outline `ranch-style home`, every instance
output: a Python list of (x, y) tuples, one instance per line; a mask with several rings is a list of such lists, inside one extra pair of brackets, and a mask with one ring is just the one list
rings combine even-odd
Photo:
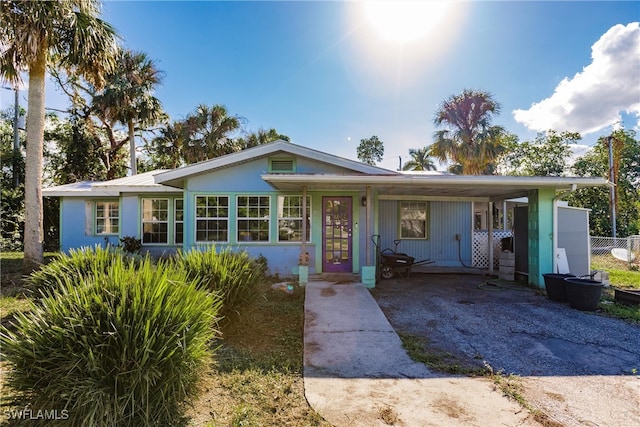
[(158, 256), (183, 249), (230, 246), (267, 259), (270, 272), (290, 276), (304, 273), (342, 272), (360, 274), (365, 285), (375, 286), (376, 245), (372, 236), (380, 236), (380, 248), (394, 247), (394, 240), (400, 240), (398, 250), (420, 260), (430, 260), (430, 266), (483, 268), (493, 271), (500, 249), (501, 239), (512, 234), (514, 199), (526, 197), (525, 214), (526, 250), (525, 269), (530, 283), (542, 287), (544, 273), (556, 271), (558, 240), (558, 206), (563, 196), (579, 188), (608, 185), (604, 178), (555, 177), (467, 176), (430, 172), (418, 173), (399, 172), (368, 165), (280, 140), (235, 153), (171, 170), (159, 170), (103, 182), (81, 182), (43, 189), (44, 197), (60, 197), (60, 238), (62, 251), (88, 246), (118, 244), (120, 238), (131, 236), (141, 240), (145, 251)]

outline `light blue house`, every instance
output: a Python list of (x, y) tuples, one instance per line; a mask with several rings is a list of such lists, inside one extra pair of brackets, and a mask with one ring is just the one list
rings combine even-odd
[[(507, 224), (494, 221), (496, 213), (506, 218), (503, 201), (528, 196), (528, 236), (529, 282), (541, 287), (543, 273), (555, 271), (557, 236), (555, 215), (560, 197), (578, 188), (607, 185), (607, 180), (597, 178), (551, 177), (465, 176), (434, 173), (402, 173), (364, 164), (284, 141), (275, 142), (173, 170), (159, 170), (104, 182), (82, 182), (44, 189), (43, 196), (60, 198), (60, 229), (61, 251), (92, 245), (118, 244), (121, 237), (130, 236), (141, 239), (145, 250), (157, 256), (174, 252), (179, 248), (186, 250), (214, 245), (244, 249), (254, 256), (265, 256), (271, 272), (286, 276), (298, 274), (299, 264), (308, 264), (308, 273), (341, 272), (360, 274), (369, 286), (376, 259), (372, 236), (380, 235), (382, 248), (392, 247), (395, 239), (401, 240), (399, 249), (418, 260), (428, 259), (440, 267), (472, 266), (492, 270), (500, 248), (500, 237), (509, 233)], [(487, 213), (486, 229), (478, 229), (477, 212)]]

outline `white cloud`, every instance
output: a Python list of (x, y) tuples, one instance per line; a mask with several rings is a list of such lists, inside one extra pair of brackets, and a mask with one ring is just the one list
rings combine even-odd
[(578, 132), (584, 135), (595, 132), (612, 125), (621, 119), (621, 112), (636, 116), (640, 120), (640, 23), (634, 22), (625, 26), (620, 24), (613, 26), (592, 46), (592, 63), (570, 78), (566, 77), (560, 82), (551, 96), (533, 105), (527, 110), (513, 110), (515, 120), (523, 124), (529, 129), (539, 131), (553, 130)]

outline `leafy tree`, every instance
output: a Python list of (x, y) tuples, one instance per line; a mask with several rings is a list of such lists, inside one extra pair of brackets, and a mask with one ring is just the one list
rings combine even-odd
[(221, 105), (215, 105), (211, 107), (204, 105), (199, 105), (194, 112), (187, 117), (182, 125), (185, 139), (182, 145), (182, 154), (187, 164), (193, 163), (240, 151), (239, 147), (231, 136), (235, 132), (241, 128), (241, 119), (236, 116), (229, 116), (225, 107)]
[[(0, 249), (8, 251), (21, 250), (24, 231), (24, 186), (20, 184), (16, 188), (13, 184), (14, 180), (14, 173), (18, 174), (19, 178), (18, 182), (22, 182), (24, 167), (23, 157), (18, 153), (14, 153), (13, 147), (14, 137), (12, 120), (13, 112), (0, 111)], [(17, 169), (13, 171), (14, 155), (17, 155)]]
[[(107, 171), (101, 159), (101, 145), (96, 145), (93, 136), (87, 128), (87, 124), (81, 117), (71, 115), (68, 119), (61, 119), (57, 117), (51, 117), (51, 124), (45, 132), (44, 140), (54, 147), (45, 152), (45, 176), (49, 178), (54, 185), (61, 185), (80, 181), (91, 180), (97, 181), (106, 179)], [(120, 166), (124, 169), (124, 165)]]
[[(14, 154), (13, 145), (13, 133), (12, 120), (6, 112), (0, 112), (0, 249), (8, 251), (19, 251), (23, 250), (25, 212), (24, 207), (24, 185), (22, 184), (24, 173), (24, 159), (21, 152), (25, 149), (24, 132), (19, 133), (21, 150)], [(44, 243), (46, 248), (58, 249), (58, 220), (59, 201), (55, 199), (44, 199), (43, 204), (43, 219)], [(45, 162), (45, 177), (50, 177), (55, 170), (48, 166), (52, 158), (58, 154), (58, 148), (51, 150), (45, 143), (43, 155)], [(57, 117), (52, 113), (45, 115), (46, 129), (56, 127)], [(15, 155), (19, 185), (15, 187), (13, 183), (14, 166), (13, 159)], [(45, 131), (45, 140), (49, 141), (51, 131)], [(77, 163), (84, 162), (85, 158), (81, 158)], [(67, 166), (60, 164), (60, 168)]]
[(546, 134), (539, 133), (533, 141), (526, 141), (518, 143), (517, 139), (511, 139), (505, 143), (505, 152), (499, 161), (501, 173), (508, 175), (537, 176), (563, 176), (568, 170), (568, 162), (572, 153), (570, 146), (583, 138), (579, 133), (567, 132), (558, 133), (550, 129)]
[[(640, 141), (636, 139), (634, 131), (621, 129), (612, 133), (615, 150), (614, 156), (619, 158), (619, 168), (616, 183), (616, 198), (617, 202), (616, 229), (618, 237), (640, 234)], [(572, 205), (591, 209), (590, 218), (590, 234), (598, 236), (608, 236), (612, 234), (612, 227), (610, 203), (610, 189), (606, 187), (580, 189), (570, 195), (568, 199)], [(573, 165), (572, 170), (577, 176), (592, 176), (610, 178), (609, 163), (608, 137), (601, 137), (591, 151), (578, 159)]]
[(485, 92), (466, 89), (460, 95), (454, 95), (442, 102), (436, 113), (434, 123), (438, 126), (445, 126), (447, 129), (439, 130), (434, 133), (435, 142), (430, 146), (429, 155), (443, 162), (449, 161), (453, 164), (449, 171), (456, 171), (466, 174), (493, 174), (495, 167), (495, 161), (503, 149), (502, 143), (505, 132), (504, 127), (492, 125), (493, 116), (499, 114), (500, 106), (489, 93)]
[[(160, 83), (162, 74), (144, 53), (125, 50), (118, 55), (116, 69), (105, 76), (106, 82), (104, 88), (100, 89), (76, 76), (67, 76), (61, 73), (55, 72), (53, 74), (63, 91), (70, 97), (73, 106), (71, 112), (74, 116), (83, 117), (87, 130), (94, 138), (93, 144), (101, 159), (107, 172), (107, 179), (112, 179), (127, 174), (122, 161), (124, 157), (123, 148), (128, 142), (130, 155), (129, 168), (133, 175), (137, 170), (135, 142), (136, 133), (144, 135), (149, 132), (152, 126), (166, 121), (167, 117), (158, 99), (153, 95), (156, 86)], [(118, 125), (126, 126), (125, 132)]]
[(0, 53), (0, 76), (12, 83), (20, 82), (20, 72), (27, 70), (29, 77), (26, 156), (25, 161), (25, 228), (23, 273), (29, 273), (43, 263), (43, 218), (42, 173), (45, 106), (45, 77), (47, 68), (68, 68), (73, 74), (82, 75), (97, 86), (104, 84), (104, 76), (112, 69), (118, 48), (115, 31), (110, 25), (99, 19), (99, 1), (93, 0), (41, 1), (16, 0), (0, 2), (0, 44), (3, 48)]
[(384, 153), (384, 146), (382, 141), (380, 141), (378, 137), (374, 135), (370, 138), (366, 139), (362, 139), (357, 149), (357, 156), (360, 161), (366, 164), (370, 165), (374, 165), (378, 162), (382, 161)]
[(156, 67), (155, 63), (147, 57), (146, 53), (123, 50), (117, 60), (117, 66), (113, 73), (107, 74), (107, 84), (104, 90), (92, 98), (92, 105), (94, 113), (98, 115), (103, 122), (118, 122), (127, 126), (130, 156), (130, 169), (132, 174), (137, 174), (135, 136), (136, 126), (145, 128), (159, 123), (167, 119), (160, 102), (153, 94), (156, 87), (161, 83), (161, 73)]
[(417, 149), (409, 149), (409, 153), (412, 159), (408, 161), (404, 164), (402, 169), (405, 171), (413, 170), (414, 171), (435, 171), (436, 167), (432, 159), (428, 156), (429, 148), (427, 147)]

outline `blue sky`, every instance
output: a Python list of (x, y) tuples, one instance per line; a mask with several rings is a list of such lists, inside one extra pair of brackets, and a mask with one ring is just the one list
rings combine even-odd
[[(640, 116), (640, 2), (519, 2), (493, 1), (457, 2), (430, 25), (431, 30), (410, 41), (392, 41), (367, 17), (363, 2), (290, 1), (286, 2), (191, 2), (111, 1), (103, 5), (103, 18), (117, 29), (128, 48), (146, 52), (166, 75), (156, 95), (172, 119), (182, 119), (200, 104), (224, 104), (230, 113), (247, 119), (247, 131), (273, 127), (292, 138), (292, 142), (354, 159), (359, 140), (377, 135), (385, 145), (383, 167), (397, 169), (400, 155), (404, 163), (408, 158), (408, 149), (430, 145), (434, 130), (433, 117), (440, 102), (466, 88), (489, 91), (503, 108), (495, 121), (524, 140), (533, 139), (537, 130), (550, 129), (582, 132), (585, 146), (611, 131), (611, 126), (620, 116), (626, 128), (637, 128)], [(418, 16), (423, 28), (437, 13), (433, 1), (424, 13), (414, 10), (395, 32), (411, 27), (411, 17)], [(50, 83), (47, 105), (65, 105)], [(2, 108), (13, 101), (9, 91), (0, 91)], [(389, 11), (378, 25), (394, 29)]]

